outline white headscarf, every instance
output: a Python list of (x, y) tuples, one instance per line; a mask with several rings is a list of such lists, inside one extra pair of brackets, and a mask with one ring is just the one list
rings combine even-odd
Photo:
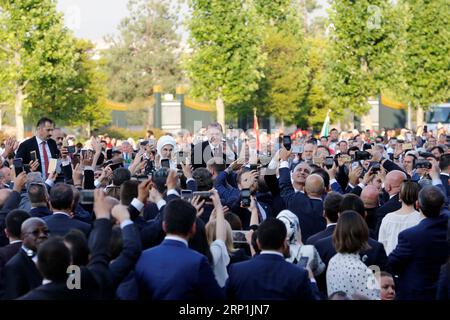
[(281, 220), (285, 225), (287, 230), (287, 236), (288, 242), (290, 246), (294, 245), (299, 242), (298, 239), (301, 239), (301, 231), (298, 217), (293, 213), (289, 210), (283, 210), (277, 215), (277, 219)]
[(157, 143), (157, 153), (161, 156), (162, 156), (161, 153), (162, 148), (166, 145), (172, 145), (173, 147), (173, 149), (172, 154), (176, 152), (176, 143), (175, 139), (171, 136), (166, 135), (161, 137), (160, 138)]

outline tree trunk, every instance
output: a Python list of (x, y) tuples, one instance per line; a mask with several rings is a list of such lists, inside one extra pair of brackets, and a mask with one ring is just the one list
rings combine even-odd
[(91, 123), (89, 122), (88, 121), (86, 129), (88, 137), (90, 138), (91, 136)]
[(221, 124), (223, 129), (225, 129), (225, 109), (223, 100), (221, 96), (219, 95), (216, 101), (217, 115), (217, 122)]
[(25, 99), (25, 96), (21, 85), (18, 85), (16, 90), (15, 103), (15, 112), (16, 132), (16, 136), (18, 140), (23, 140), (24, 138), (24, 130), (23, 109), (23, 103)]
[(425, 124), (424, 121), (424, 112), (422, 108), (420, 107), (418, 107), (417, 110), (416, 118), (416, 122), (417, 128), (421, 127)]

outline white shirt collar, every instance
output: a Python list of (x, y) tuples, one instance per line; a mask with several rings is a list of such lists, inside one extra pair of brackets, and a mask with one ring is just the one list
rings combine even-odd
[(183, 243), (187, 246), (188, 246), (188, 242), (184, 239), (178, 236), (174, 235), (167, 235), (166, 234), (165, 239), (170, 240), (179, 241)]
[(327, 228), (330, 226), (337, 225), (337, 223), (330, 223), (326, 225), (326, 229)]
[(9, 244), (20, 243), (23, 241), (21, 240), (12, 240), (14, 241), (10, 241)]
[(70, 217), (70, 215), (69, 214), (65, 212), (56, 211), (52, 213), (55, 214), (62, 214), (67, 216)]
[(391, 199), (397, 195), (397, 194), (393, 195), (388, 198)]
[(450, 177), (450, 174), (445, 172), (441, 172), (440, 174), (445, 176)]
[(42, 284), (42, 285), (46, 285), (47, 284), (52, 283), (52, 281), (47, 279), (43, 279)]
[(284, 258), (283, 254), (277, 251), (271, 250), (264, 250), (259, 253), (261, 254), (265, 254), (278, 255), (282, 257), (283, 258)]
[(323, 199), (319, 197), (309, 196), (310, 199), (318, 200), (323, 201)]

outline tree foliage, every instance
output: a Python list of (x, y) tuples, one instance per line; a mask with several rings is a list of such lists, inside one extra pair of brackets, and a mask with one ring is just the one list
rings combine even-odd
[(145, 98), (152, 94), (153, 85), (161, 85), (165, 90), (174, 92), (177, 84), (182, 80), (182, 73), (179, 66), (179, 50), (180, 37), (176, 34), (177, 20), (175, 14), (169, 9), (169, 0), (130, 0), (128, 4), (129, 16), (122, 20), (119, 26), (120, 33), (118, 37), (109, 37), (107, 40), (111, 47), (105, 51), (105, 57), (107, 61), (106, 69), (108, 77), (109, 97), (115, 101), (130, 102), (137, 98)]

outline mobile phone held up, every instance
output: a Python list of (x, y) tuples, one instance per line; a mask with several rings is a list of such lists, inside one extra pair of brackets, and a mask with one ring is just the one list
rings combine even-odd
[(161, 167), (164, 168), (170, 169), (170, 160), (168, 159), (161, 159)]
[(36, 151), (30, 151), (30, 160), (32, 161), (36, 161), (37, 159), (37, 155)]
[(292, 141), (290, 136), (289, 135), (285, 135), (284, 137), (283, 135), (283, 140), (282, 140), (284, 148), (287, 150), (291, 150)]
[(210, 200), (212, 193), (208, 191), (197, 191), (192, 193), (192, 197), (199, 197), (201, 201), (202, 200), (206, 200), (206, 201)]
[(13, 164), (15, 172), (16, 177), (21, 173), (24, 171), (23, 163), (23, 159), (21, 158), (15, 158), (17, 159), (13, 159)]
[(242, 207), (246, 208), (250, 207), (251, 203), (250, 195), (251, 197), (250, 189), (242, 189), (241, 192), (241, 203)]
[(94, 190), (81, 190), (80, 193), (80, 203), (83, 205), (90, 205), (94, 203)]
[(181, 190), (181, 198), (185, 200), (190, 201), (192, 199), (193, 195), (193, 194), (192, 190)]

